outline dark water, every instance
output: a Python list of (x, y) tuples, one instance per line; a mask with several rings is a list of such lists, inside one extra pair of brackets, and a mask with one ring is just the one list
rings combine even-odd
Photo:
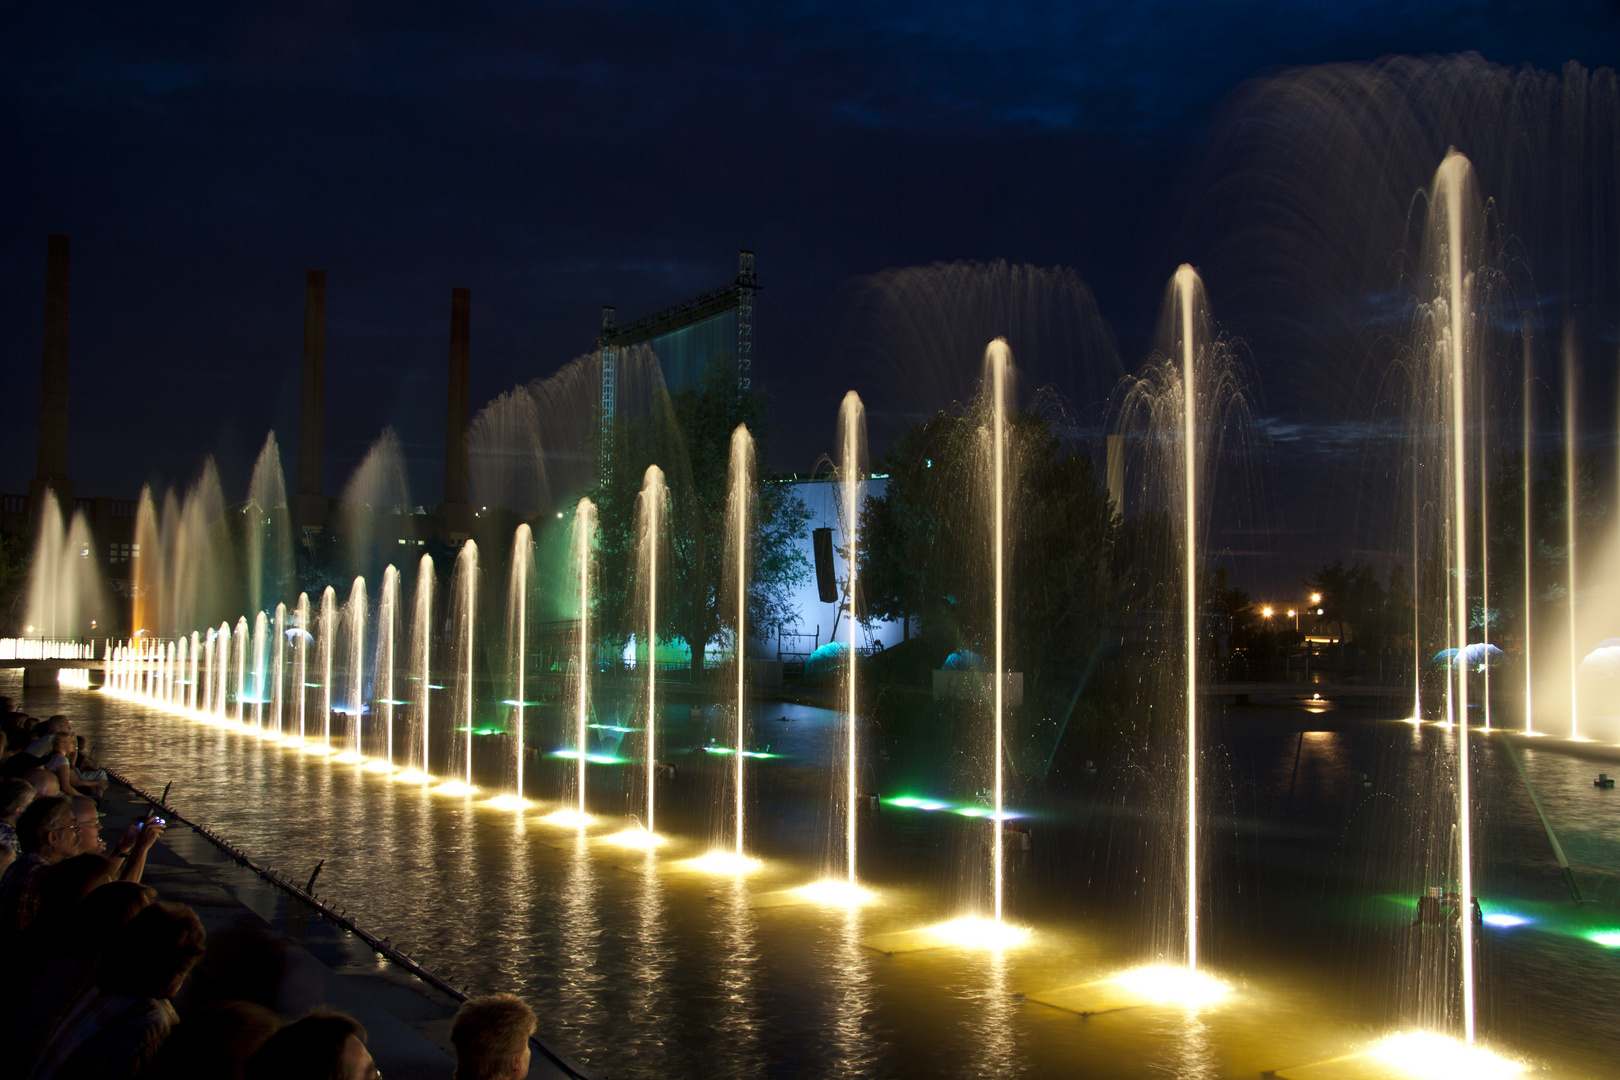
[[(1061, 770), (1020, 797), (1036, 846), (1009, 864), (1009, 915), (1034, 929), (1030, 944), (998, 953), (953, 949), (883, 955), (862, 943), (956, 916), (981, 882), (983, 824), (955, 814), (886, 808), (862, 820), (863, 875), (881, 901), (860, 910), (761, 905), (761, 896), (815, 879), (833, 842), (829, 819), (836, 716), (807, 706), (760, 705), (756, 725), (780, 757), (753, 763), (749, 831), (763, 868), (738, 880), (679, 869), (680, 860), (702, 854), (717, 817), (707, 803), (723, 759), (687, 754), (660, 821), (674, 839), (654, 855), (603, 843), (626, 819), (615, 817), (583, 832), (542, 823), (553, 802), (519, 815), (397, 784), (370, 772), (85, 691), (28, 691), (29, 712), (68, 711), (112, 764), (152, 791), (172, 781), (174, 806), (294, 878), (323, 858), (322, 895), (423, 963), (472, 991), (515, 990), (535, 1006), (548, 1040), (611, 1076), (1238, 1076), (1337, 1056), (1445, 1009), (1445, 950), (1412, 924), (1412, 898), (1446, 863), (1454, 733), (1349, 711), (1249, 708), (1211, 718), (1206, 767), (1203, 962), (1237, 987), (1225, 1004), (1196, 1014), (1153, 1006), (1080, 1018), (1022, 997), (1097, 979), (1179, 947), (1177, 787), (1140, 751), (1097, 751), (1096, 772)], [(1612, 1075), (1620, 1053), (1620, 952), (1584, 935), (1620, 927), (1619, 885), (1620, 800), (1590, 785), (1602, 765), (1536, 746), (1524, 758), (1584, 887), (1604, 903), (1574, 908), (1519, 777), (1496, 739), (1474, 738), (1479, 889), (1489, 913), (1516, 913), (1534, 921), (1480, 932), (1479, 1034), (1495, 1046), (1542, 1064), (1551, 1075)], [(556, 764), (536, 776), (532, 793), (562, 789)]]

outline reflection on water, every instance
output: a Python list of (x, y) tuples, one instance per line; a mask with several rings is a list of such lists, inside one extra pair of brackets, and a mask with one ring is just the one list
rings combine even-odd
[[(1004, 953), (947, 949), (887, 957), (861, 943), (962, 915), (951, 907), (971, 819), (888, 807), (863, 822), (863, 873), (880, 898), (866, 907), (756, 907), (759, 897), (813, 880), (827, 832), (821, 750), (836, 714), (776, 704), (758, 718), (783, 756), (756, 766), (750, 812), (760, 870), (740, 877), (671, 869), (703, 852), (708, 822), (700, 762), (684, 770), (661, 822), (670, 842), (650, 852), (602, 842), (629, 822), (606, 812), (586, 829), (544, 824), (566, 793), (518, 814), (439, 794), (329, 759), (90, 694), (51, 690), (109, 760), (150, 791), (174, 780), (173, 805), (299, 882), (324, 858), (318, 891), (429, 968), (476, 993), (510, 989), (535, 1005), (544, 1038), (613, 1078), (674, 1076), (1237, 1076), (1337, 1056), (1405, 1023), (1395, 994), (1412, 934), (1408, 895), (1420, 873), (1413, 821), (1446, 817), (1436, 766), (1455, 752), (1456, 731), (1355, 719), (1347, 708), (1271, 726), (1246, 714), (1212, 736), (1208, 965), (1241, 986), (1238, 1004), (1195, 1014), (1168, 1007), (1130, 1009), (1085, 1020), (1022, 997), (1091, 981), (1140, 963), (1154, 866), (1140, 855), (1161, 813), (1099, 752), (1100, 774), (1031, 791), (1026, 808), (1038, 839), (1034, 853), (1008, 862), (1015, 917), (1035, 928), (1031, 945)], [(1571, 918), (1543, 831), (1511, 766), (1487, 749), (1478, 756), (1483, 896), (1532, 920), (1513, 929), (1486, 928), (1481, 949), (1486, 1027), (1513, 1048), (1556, 1062), (1568, 1075), (1601, 1075), (1619, 1049), (1620, 970)], [(1526, 763), (1584, 881), (1620, 864), (1615, 795), (1593, 791), (1588, 763), (1534, 749)], [(59, 708), (31, 688), (25, 707), (43, 715)]]

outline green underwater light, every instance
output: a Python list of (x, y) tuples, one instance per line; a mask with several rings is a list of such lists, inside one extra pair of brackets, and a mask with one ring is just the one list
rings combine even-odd
[[(619, 757), (612, 755), (586, 753), (585, 762), (593, 764), (617, 764), (626, 763), (629, 759)], [(571, 749), (562, 749), (551, 752), (549, 756), (577, 760), (579, 756), (578, 751)]]
[(641, 730), (638, 728), (626, 727), (618, 725), (594, 723), (587, 726), (593, 729), (609, 731), (622, 734)]
[(914, 809), (928, 812), (945, 811), (969, 818), (992, 818), (1004, 821), (1023, 816), (1005, 810), (998, 816), (989, 807), (978, 804), (955, 804), (936, 799), (906, 795), (883, 799), (882, 801), (896, 807), (907, 809)]
[(1608, 948), (1620, 948), (1620, 930), (1613, 929), (1591, 931), (1584, 935), (1587, 939), (1595, 943)]
[(511, 706), (523, 706), (527, 707), (538, 706), (544, 703), (537, 701), (521, 701), (514, 699), (503, 699), (498, 703)]
[[(757, 751), (743, 750), (742, 756), (750, 758), (777, 758), (781, 755), (765, 751)], [(702, 747), (705, 752), (722, 755), (730, 755), (736, 752), (732, 747), (712, 746)]]

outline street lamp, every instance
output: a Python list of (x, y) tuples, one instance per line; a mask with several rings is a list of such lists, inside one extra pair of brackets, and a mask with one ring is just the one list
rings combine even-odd
[(1296, 609), (1290, 609), (1286, 612), (1288, 616), (1294, 619), (1296, 632), (1299, 630), (1299, 626), (1298, 613)]

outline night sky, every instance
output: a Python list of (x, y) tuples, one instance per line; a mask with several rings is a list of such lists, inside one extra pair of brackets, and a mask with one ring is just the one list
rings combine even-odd
[[(0, 336), (11, 415), (0, 436), (0, 491), (24, 492), (33, 473), (46, 233), (73, 235), (70, 473), (78, 494), (133, 498), (143, 482), (185, 485), (210, 453), (218, 460), (229, 501), (241, 498), (254, 453), (272, 426), (294, 468), (304, 269), (328, 270), (326, 490), (332, 495), (385, 424), (400, 432), (417, 502), (439, 501), (450, 287), (472, 288), (472, 399), (477, 405), (590, 349), (604, 303), (628, 318), (731, 279), (738, 247), (758, 252), (757, 377), (778, 400), (776, 469), (808, 471), (832, 443), (837, 401), (853, 385), (883, 412), (882, 385), (851, 347), (850, 297), (864, 274), (937, 261), (996, 260), (1073, 268), (1090, 287), (1128, 371), (1148, 352), (1166, 280), (1183, 260), (1204, 270), (1217, 321), (1244, 340), (1260, 385), (1255, 411), (1269, 431), (1373, 416), (1298, 374), (1297, 341), (1334, 333), (1334, 315), (1302, 334), (1279, 329), (1265, 273), (1234, 251), (1262, 211), (1223, 195), (1232, 173), (1215, 153), (1244, 122), (1257, 83), (1296, 66), (1475, 51), (1489, 63), (1557, 70), (1568, 60), (1594, 69), (1620, 61), (1620, 15), (1603, 3), (1280, 3), (672, 5), (595, 2), (534, 4), (6, 4), (0, 59), (5, 166), (0, 172)], [(1614, 337), (1600, 304), (1591, 339)], [(1295, 561), (1336, 554), (1313, 540)], [(1393, 200), (1417, 186), (1397, 176)], [(1588, 424), (1613, 432), (1613, 412)]]

